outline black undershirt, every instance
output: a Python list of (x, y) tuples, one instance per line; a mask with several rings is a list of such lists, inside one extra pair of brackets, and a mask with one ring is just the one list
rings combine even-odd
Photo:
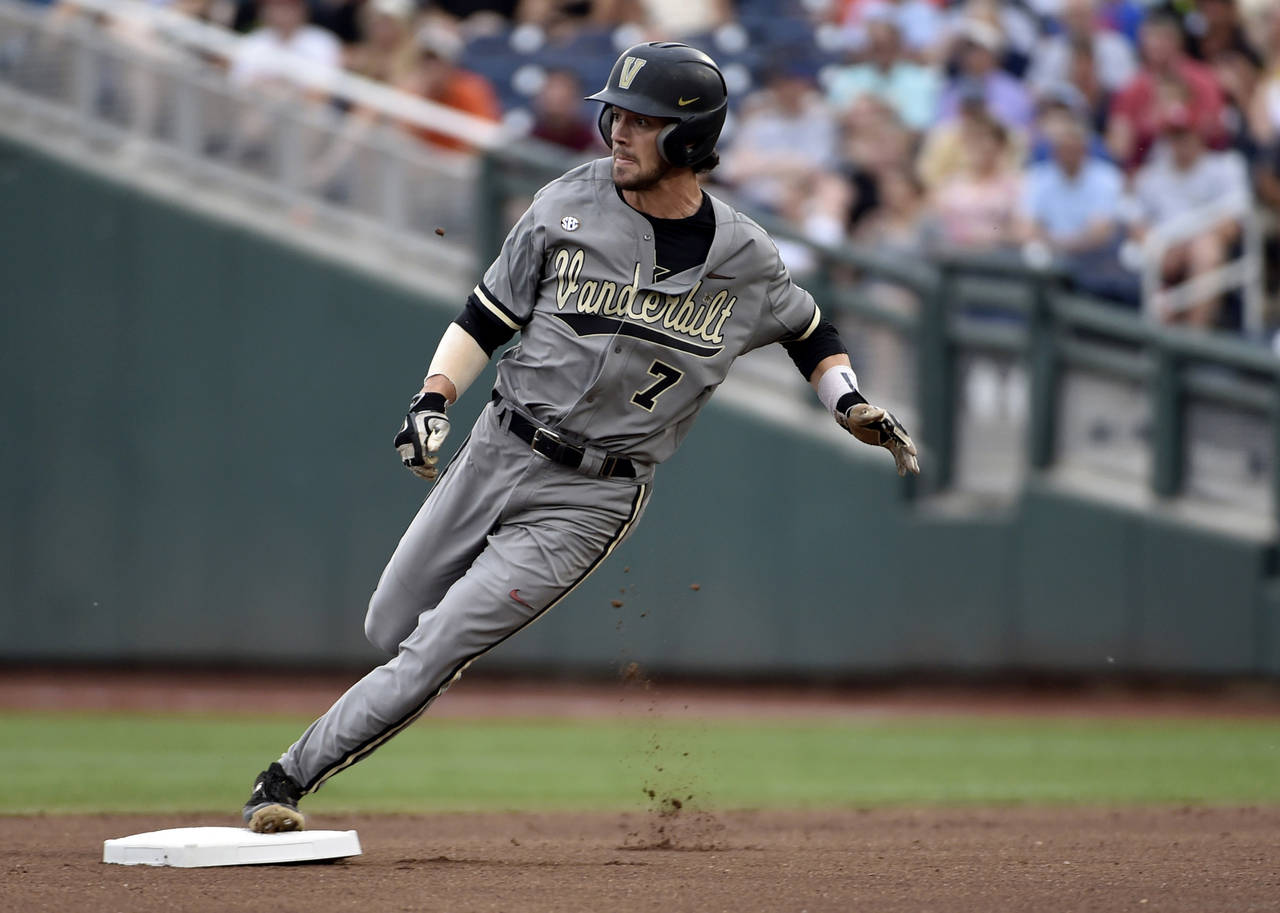
[[(714, 212), (710, 197), (704, 192), (699, 210), (689, 217), (669, 219), (656, 217), (640, 212), (654, 229), (655, 255), (654, 282), (659, 282), (668, 277), (699, 266), (707, 259), (715, 234), (716, 227)], [(621, 189), (614, 187), (619, 197), (625, 202)]]

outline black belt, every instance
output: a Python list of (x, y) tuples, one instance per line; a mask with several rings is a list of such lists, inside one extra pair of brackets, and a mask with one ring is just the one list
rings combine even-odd
[[(506, 424), (509, 431), (529, 445), (534, 452), (551, 461), (571, 469), (580, 468), (586, 454), (586, 448), (562, 440), (555, 432), (537, 425), (519, 413), (509, 409), (509, 417)], [(636, 478), (635, 465), (627, 458), (606, 454), (598, 474), (604, 478)], [(491, 400), (496, 404), (500, 403), (502, 398), (495, 389)]]

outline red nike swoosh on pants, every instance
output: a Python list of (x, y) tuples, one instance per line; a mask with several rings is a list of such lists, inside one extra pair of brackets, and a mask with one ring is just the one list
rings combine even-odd
[(529, 604), (520, 597), (518, 589), (512, 589), (509, 595), (514, 600), (527, 608), (533, 609), (534, 607)]

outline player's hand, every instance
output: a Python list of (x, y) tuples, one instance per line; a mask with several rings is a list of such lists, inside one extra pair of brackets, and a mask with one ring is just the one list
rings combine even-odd
[(446, 415), (447, 401), (443, 394), (423, 391), (419, 393), (412, 399), (402, 427), (395, 437), (394, 444), (400, 454), (403, 464), (416, 475), (426, 480), (434, 480), (438, 474), (437, 466), (438, 452), (450, 431), (450, 424)]
[(869, 445), (885, 447), (893, 454), (899, 476), (905, 476), (908, 471), (919, 475), (919, 469), (916, 447), (905, 429), (889, 411), (866, 403), (859, 403), (850, 407), (843, 415), (837, 414), (835, 419), (858, 440)]

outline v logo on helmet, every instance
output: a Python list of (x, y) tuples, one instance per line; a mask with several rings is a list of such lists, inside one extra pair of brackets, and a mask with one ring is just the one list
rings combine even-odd
[(684, 99), (682, 95), (677, 102), (678, 106), (683, 107), (693, 103), (699, 100), (700, 96), (688, 99)]
[(646, 59), (630, 56), (625, 58), (619, 77), (619, 88), (624, 90), (629, 89), (634, 79), (640, 70), (647, 62)]

